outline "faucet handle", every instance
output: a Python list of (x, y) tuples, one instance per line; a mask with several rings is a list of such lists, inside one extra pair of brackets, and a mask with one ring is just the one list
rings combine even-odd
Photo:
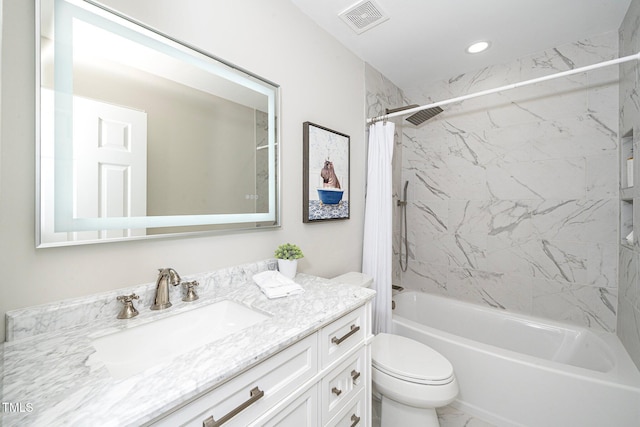
[(139, 299), (139, 296), (134, 293), (130, 295), (122, 295), (117, 297), (117, 300), (123, 302), (124, 305), (121, 311), (116, 318), (121, 319), (127, 319), (135, 317), (139, 314), (138, 310), (134, 307), (133, 302), (134, 299)]
[(182, 282), (182, 284), (186, 287), (187, 291), (185, 296), (182, 298), (182, 302), (183, 301), (189, 302), (197, 300), (199, 297), (196, 293), (195, 291), (195, 287), (199, 285), (199, 282), (194, 280), (195, 281)]

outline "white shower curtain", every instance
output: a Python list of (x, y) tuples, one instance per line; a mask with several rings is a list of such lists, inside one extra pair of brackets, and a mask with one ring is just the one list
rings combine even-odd
[(395, 124), (390, 122), (376, 122), (369, 127), (369, 135), (367, 184), (363, 248), (363, 261), (362, 272), (374, 278), (373, 287), (377, 293), (373, 305), (373, 330), (375, 334), (391, 331), (392, 261), (392, 164)]

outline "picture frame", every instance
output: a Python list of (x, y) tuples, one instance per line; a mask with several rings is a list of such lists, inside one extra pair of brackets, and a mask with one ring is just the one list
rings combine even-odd
[(303, 222), (307, 223), (334, 220), (350, 219), (350, 136), (310, 122), (303, 122)]

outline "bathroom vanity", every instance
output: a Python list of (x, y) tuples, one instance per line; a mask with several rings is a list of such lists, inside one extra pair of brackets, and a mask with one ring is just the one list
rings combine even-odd
[[(3, 354), (1, 400), (13, 404), (12, 411), (2, 413), (2, 426), (27, 425), (153, 425), (242, 426), (251, 425), (370, 426), (370, 360), (371, 318), (370, 303), (375, 291), (299, 274), (295, 279), (306, 291), (300, 295), (268, 300), (250, 278), (268, 267), (265, 262), (182, 278), (200, 281), (200, 298), (194, 302), (181, 302), (179, 288), (172, 289), (172, 307), (158, 312), (149, 310), (153, 284), (123, 289), (121, 293), (137, 292), (139, 316), (126, 320), (116, 319), (120, 302), (114, 303), (117, 292), (10, 312), (7, 316), (8, 342), (1, 346)], [(255, 312), (255, 322), (192, 349), (173, 353), (175, 318), (186, 318), (191, 325), (200, 322), (198, 316), (217, 304), (226, 310), (238, 308)], [(127, 353), (144, 354), (150, 347), (149, 366), (132, 364), (123, 370), (135, 357), (128, 357)], [(102, 340), (115, 337), (118, 351), (104, 352)], [(153, 343), (144, 335), (130, 335), (134, 331), (148, 331), (164, 344)], [(165, 359), (156, 355), (163, 344), (171, 357)], [(167, 329), (166, 334), (158, 333), (157, 326)]]

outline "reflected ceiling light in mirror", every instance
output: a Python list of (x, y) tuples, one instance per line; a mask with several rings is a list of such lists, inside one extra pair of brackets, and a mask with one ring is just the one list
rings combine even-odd
[(473, 43), (467, 47), (466, 52), (472, 54), (476, 54), (484, 51), (488, 49), (490, 45), (491, 44), (487, 41), (479, 41)]

